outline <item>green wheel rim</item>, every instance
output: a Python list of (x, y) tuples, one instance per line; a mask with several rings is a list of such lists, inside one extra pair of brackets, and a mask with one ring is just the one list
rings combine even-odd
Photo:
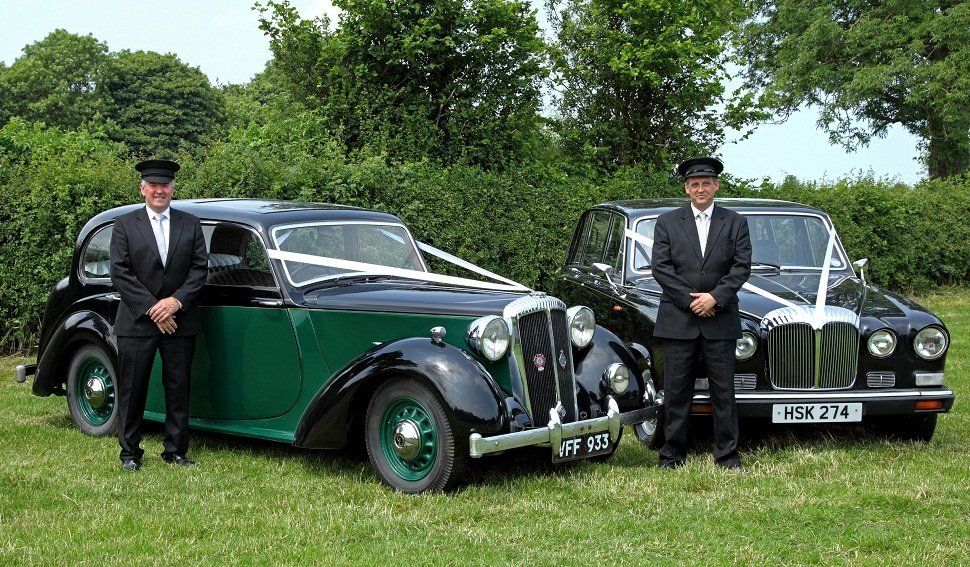
[[(393, 401), (384, 411), (380, 423), (380, 442), (383, 455), (394, 472), (401, 478), (407, 481), (418, 481), (428, 474), (436, 461), (437, 449), (437, 434), (434, 422), (430, 414), (420, 402), (410, 398), (400, 398)], [(403, 422), (416, 429), (418, 436), (415, 454), (407, 458), (401, 455), (395, 444), (395, 433)]]
[(93, 426), (101, 426), (108, 422), (114, 409), (115, 403), (115, 387), (110, 373), (104, 364), (98, 359), (92, 358), (84, 360), (78, 371), (75, 382), (75, 397), (79, 411), (84, 419)]

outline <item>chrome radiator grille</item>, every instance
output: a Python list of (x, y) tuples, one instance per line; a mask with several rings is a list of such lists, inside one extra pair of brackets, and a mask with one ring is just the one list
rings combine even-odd
[(526, 404), (535, 424), (545, 424), (549, 418), (549, 411), (561, 401), (566, 414), (560, 417), (564, 423), (577, 420), (577, 409), (574, 383), (572, 353), (566, 326), (565, 304), (559, 300), (543, 295), (534, 294), (511, 303), (505, 308), (504, 317), (511, 320), (514, 331), (513, 352), (522, 377)]
[(843, 389), (853, 387), (857, 370), (859, 343), (858, 318), (853, 312), (838, 307), (826, 307), (820, 318), (813, 308), (784, 308), (769, 313), (761, 323), (767, 331), (766, 352), (769, 379), (774, 388), (784, 390), (823, 389)]

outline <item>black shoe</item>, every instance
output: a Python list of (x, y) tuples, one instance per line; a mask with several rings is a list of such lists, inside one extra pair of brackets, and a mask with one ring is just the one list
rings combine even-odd
[(161, 456), (165, 462), (172, 464), (177, 465), (184, 467), (195, 467), (197, 463), (193, 460), (190, 459), (185, 456), (176, 454), (163, 453)]
[(121, 463), (122, 468), (127, 471), (134, 472), (140, 470), (141, 466), (141, 462), (136, 459), (124, 459)]

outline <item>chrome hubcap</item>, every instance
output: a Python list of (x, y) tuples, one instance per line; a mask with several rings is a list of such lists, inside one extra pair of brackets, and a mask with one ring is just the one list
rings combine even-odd
[(420, 432), (417, 424), (409, 420), (404, 420), (397, 423), (394, 429), (393, 436), (393, 442), (394, 450), (401, 459), (408, 460), (414, 459), (420, 453)]
[(87, 381), (83, 389), (83, 394), (90, 407), (94, 409), (98, 409), (105, 405), (106, 397), (106, 388), (103, 380), (96, 377), (90, 377)]

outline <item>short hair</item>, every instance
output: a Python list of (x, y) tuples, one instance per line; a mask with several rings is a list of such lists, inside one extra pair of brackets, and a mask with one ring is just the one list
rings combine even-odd
[[(140, 189), (144, 187), (148, 182), (144, 179), (140, 179)], [(175, 182), (174, 178), (169, 181), (169, 184), (171, 184), (174, 190)]]

